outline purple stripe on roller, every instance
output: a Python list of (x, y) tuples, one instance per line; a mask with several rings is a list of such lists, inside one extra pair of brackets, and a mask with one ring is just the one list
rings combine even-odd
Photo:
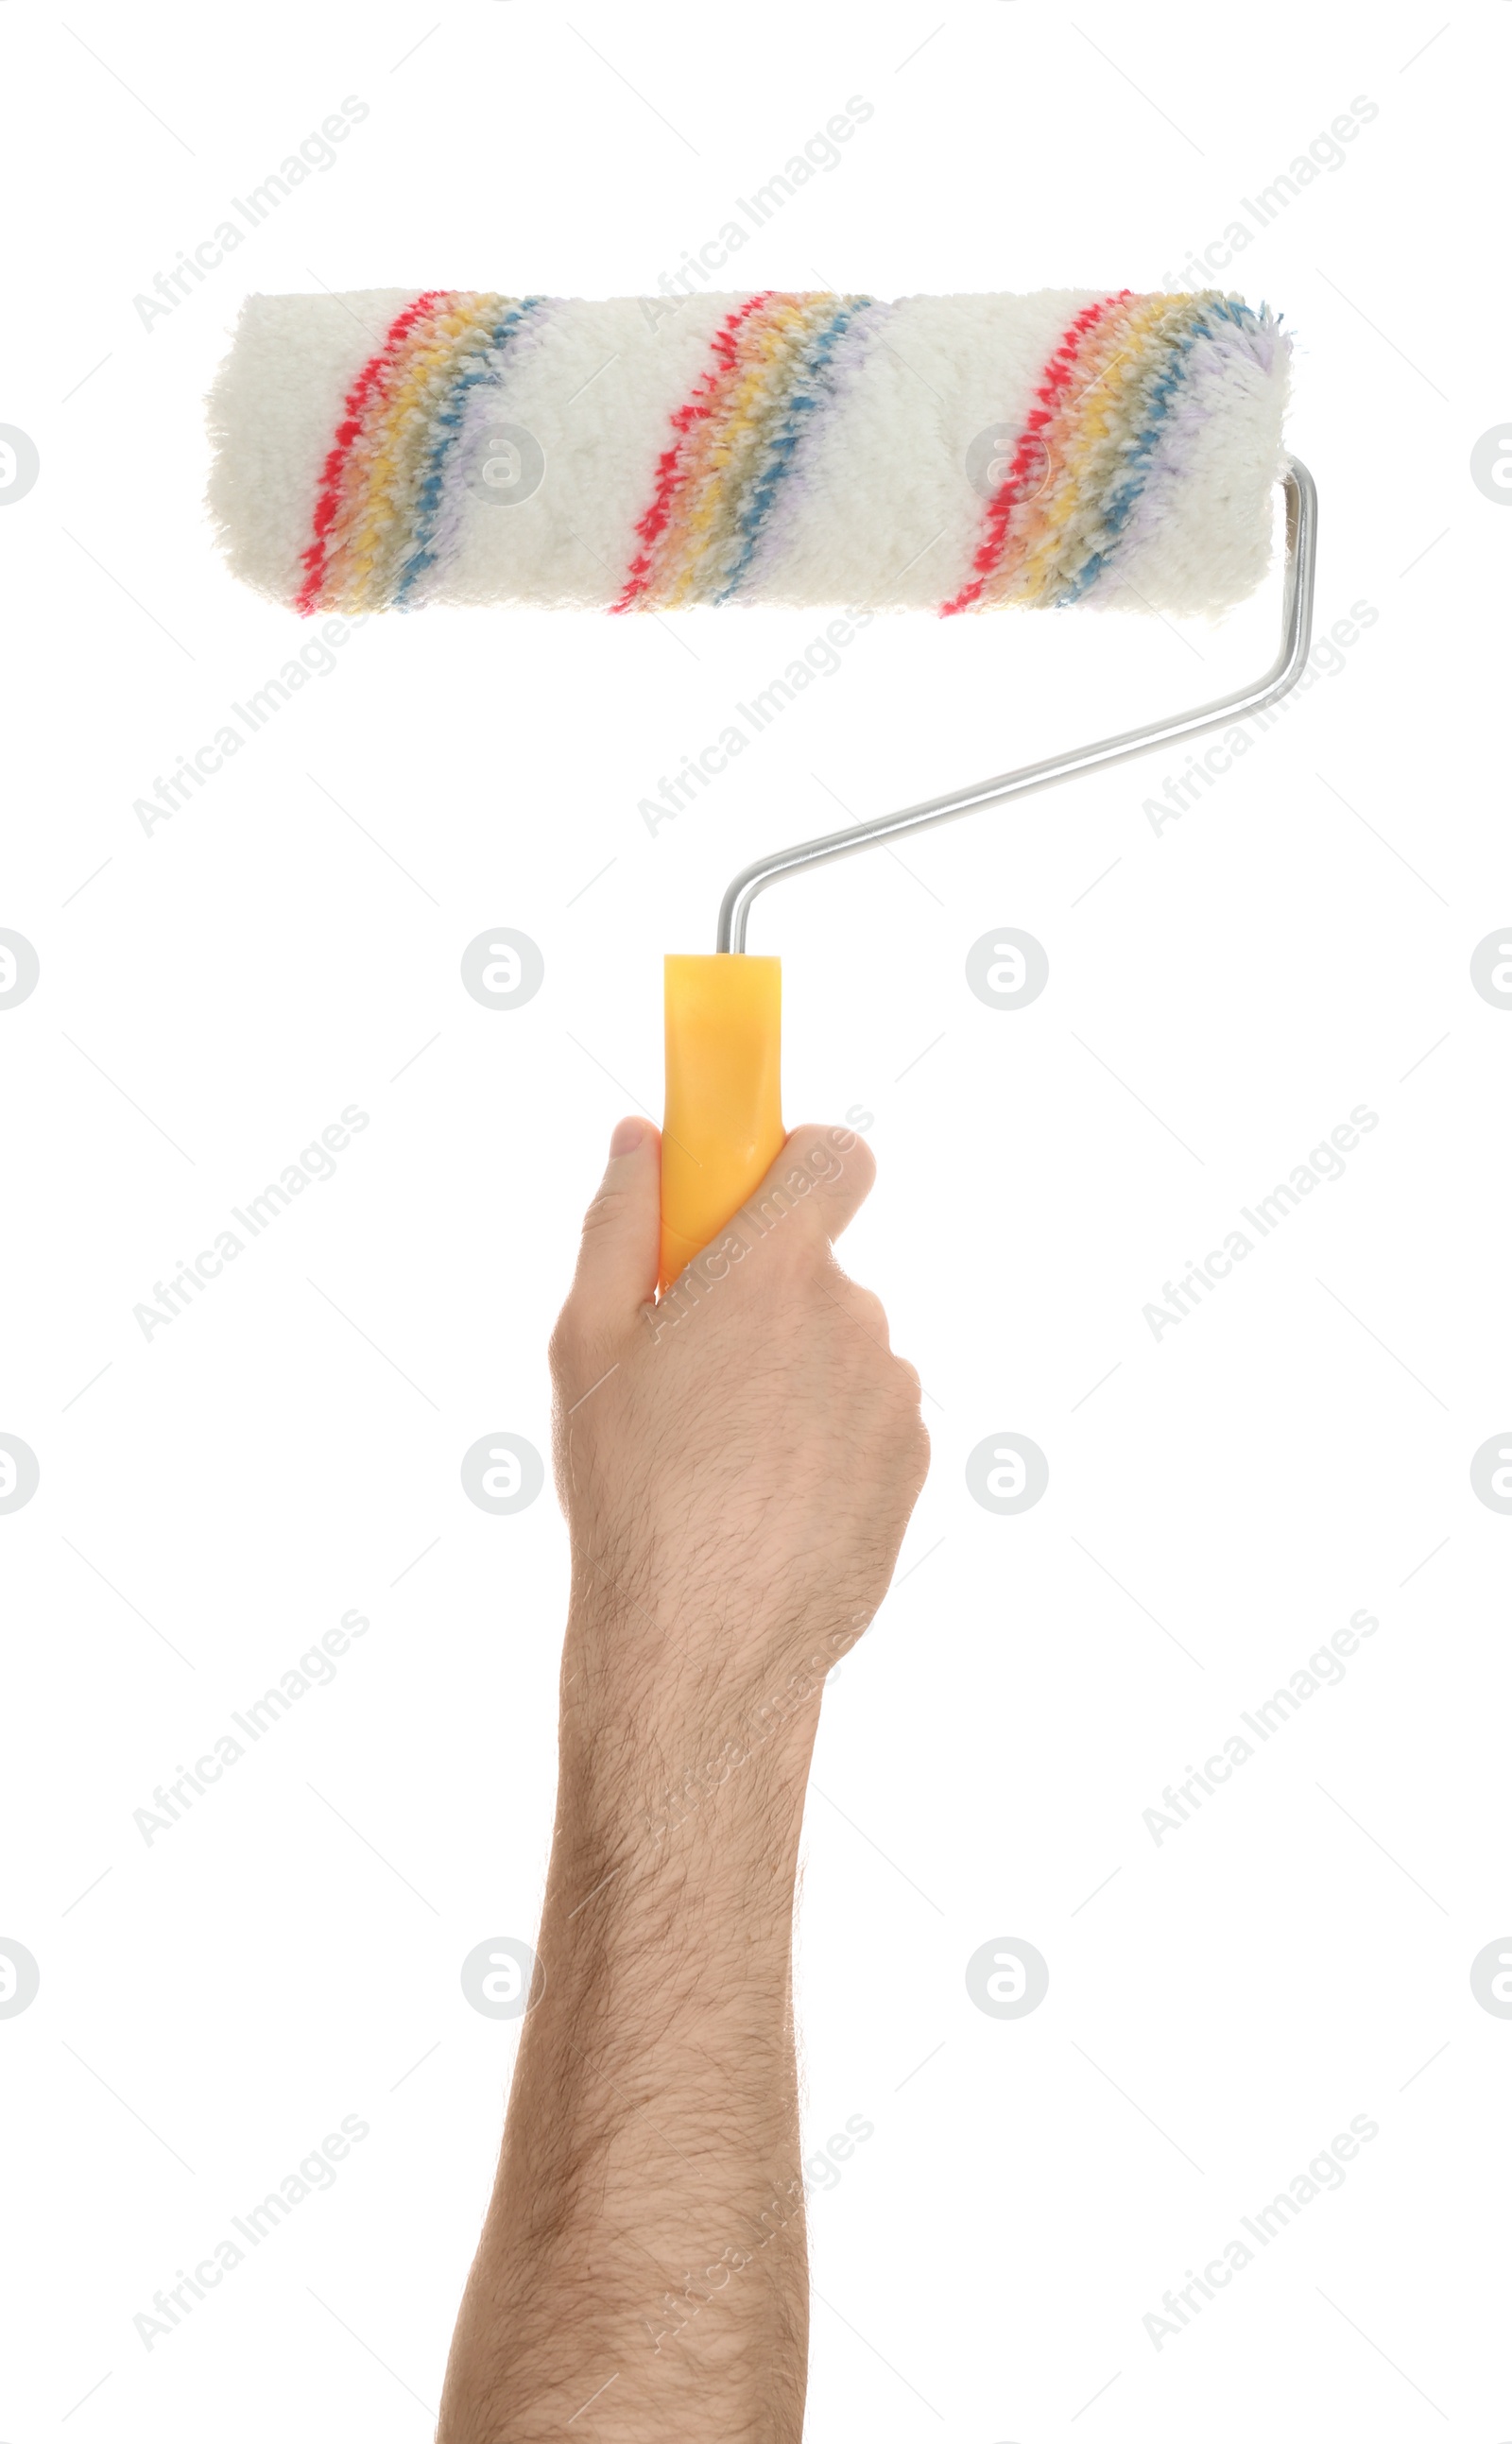
[(489, 437), (507, 417), (508, 376), (539, 347), (560, 300), (530, 300), (531, 311), (516, 324), (507, 347), (486, 351), (489, 377), (469, 386), (455, 437), (447, 454), (439, 499), (429, 542), (430, 564), (414, 583), (408, 594), (409, 607), (419, 607), (431, 600), (450, 577), (463, 546), (464, 530), (478, 501), (474, 488)]
[(821, 385), (825, 395), (822, 411), (806, 417), (795, 444), (786, 477), (765, 517), (742, 588), (742, 600), (759, 602), (765, 581), (777, 573), (795, 531), (802, 531), (814, 458), (821, 446), (831, 419), (843, 409), (844, 399), (895, 309), (892, 302), (871, 300), (857, 307), (822, 371)]
[(1116, 546), (1106, 557), (1104, 580), (1083, 599), (1094, 607), (1112, 602), (1120, 577), (1136, 583), (1140, 559), (1171, 515), (1173, 502), (1193, 476), (1195, 444), (1219, 409), (1231, 401), (1236, 385), (1263, 393), (1274, 383), (1278, 360), (1290, 356), (1290, 337), (1275, 320), (1250, 317), (1240, 324), (1226, 323), (1194, 340), (1187, 353), (1183, 375), (1152, 456), (1146, 479)]

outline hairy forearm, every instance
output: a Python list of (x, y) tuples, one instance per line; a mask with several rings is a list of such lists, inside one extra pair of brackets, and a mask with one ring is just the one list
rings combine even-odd
[(539, 1949), (542, 1975), (524, 2024), (494, 2194), (458, 2322), (443, 2398), (439, 2444), (799, 2444), (806, 2379), (807, 2295), (791, 2003), (792, 1911), (804, 1789), (823, 1678), (876, 1612), (928, 1463), (916, 1375), (890, 1352), (882, 1308), (836, 1267), (829, 1245), (868, 1190), (872, 1157), (849, 1131), (803, 1129), (789, 1138), (751, 1211), (775, 1213), (673, 1318), (650, 1305), (657, 1278), (659, 1149), (655, 1131), (636, 1120), (619, 1125), (552, 1343), (556, 1473), (572, 1540), (575, 1590), (563, 1659), (559, 1805)]
[(454, 2342), (440, 2425), (441, 2444), (525, 2444), (567, 2431), (600, 2444), (676, 2444), (715, 2435), (732, 2444), (795, 2444), (801, 2433), (806, 2344), (806, 2278), (790, 1989), (792, 1913), (803, 1794), (825, 1656), (766, 1691), (751, 1684), (717, 1702), (678, 1679), (675, 1641), (642, 1638), (639, 1672), (626, 1673), (627, 1622), (592, 1597), (580, 1601), (567, 1640), (557, 1824), (539, 1950), (544, 1981), (524, 2026), (496, 2187)]

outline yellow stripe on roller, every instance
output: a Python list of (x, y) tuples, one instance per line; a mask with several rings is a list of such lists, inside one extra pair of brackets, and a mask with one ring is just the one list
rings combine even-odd
[(1054, 477), (1043, 494), (1031, 503), (998, 600), (1040, 602), (1053, 596), (1060, 581), (1060, 562), (1078, 523), (1097, 517), (1101, 502), (1093, 479), (1097, 449), (1109, 434), (1127, 386), (1143, 369), (1143, 343), (1170, 307), (1168, 299), (1135, 301), (1101, 327), (1097, 345), (1079, 369), (1079, 380), (1045, 436)]
[(1079, 386), (1046, 437), (1054, 477), (1046, 494), (1031, 506), (1040, 513), (1026, 523), (1025, 544), (995, 600), (1034, 602), (1052, 598), (1087, 557), (1090, 532), (1100, 520), (1107, 483), (1097, 465), (1110, 449), (1116, 451), (1129, 436), (1127, 402), (1152, 369), (1152, 353), (1146, 344), (1167, 321), (1184, 312), (1188, 302), (1162, 297), (1142, 301), (1109, 328), (1102, 361)]
[(381, 608), (389, 597), (384, 579), (407, 546), (411, 499), (429, 439), (432, 417), (444, 402), (459, 359), (492, 328), (503, 300), (469, 294), (431, 321), (416, 339), (384, 401), (369, 445), (364, 435), (354, 474), (360, 492), (358, 513), (335, 572), (348, 611)]
[[(341, 479), (341, 497), (327, 544), (323, 599), (347, 610), (359, 607), (357, 545), (367, 529), (371, 506), (371, 472), (376, 453), (385, 444), (394, 390), (404, 383), (411, 367), (433, 345), (434, 334), (443, 323), (432, 317), (410, 333), (387, 376), (388, 391), (379, 391), (347, 454)], [(447, 306), (446, 317), (455, 317), (457, 303)], [(370, 550), (360, 564), (364, 574), (370, 561)]]
[(772, 300), (742, 353), (742, 369), (713, 418), (697, 430), (693, 466), (684, 496), (690, 507), (677, 524), (678, 549), (660, 599), (669, 608), (684, 604), (698, 592), (707, 561), (732, 538), (744, 475), (787, 402), (786, 368), (814, 327), (833, 309), (828, 296), (818, 301), (786, 297)]

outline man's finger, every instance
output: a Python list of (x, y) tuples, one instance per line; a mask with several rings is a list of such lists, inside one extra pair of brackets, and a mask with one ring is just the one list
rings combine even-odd
[(866, 1142), (848, 1128), (805, 1123), (792, 1131), (762, 1183), (743, 1208), (764, 1230), (782, 1214), (806, 1213), (830, 1242), (839, 1236), (870, 1192), (876, 1169)]
[(584, 1217), (581, 1241), (571, 1302), (591, 1332), (611, 1331), (634, 1320), (642, 1303), (655, 1296), (659, 1245), (660, 1139), (654, 1124), (637, 1115), (618, 1121), (612, 1137), (609, 1160), (599, 1187)]

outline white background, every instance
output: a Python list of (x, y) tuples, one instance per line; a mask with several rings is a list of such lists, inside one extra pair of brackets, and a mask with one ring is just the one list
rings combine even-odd
[[(696, 807), (652, 838), (636, 806), (821, 624), (751, 612), (638, 623), (455, 612), (374, 622), (176, 817), (146, 833), (132, 807), (308, 634), (227, 578), (204, 523), (202, 398), (245, 291), (443, 284), (603, 295), (649, 290), (856, 94), (876, 115), (740, 256), (737, 286), (959, 290), (1168, 282), (1361, 95), (1379, 114), (1223, 276), (1297, 331), (1293, 442), (1320, 486), (1319, 634), (1363, 601), (1378, 617), (1198, 806), (1157, 834), (1140, 765), (783, 888), (760, 905), (751, 943), (784, 955), (788, 1116), (870, 1115), (880, 1180), (846, 1248), (925, 1379), (934, 1460), (889, 1604), (827, 1696), (806, 1831), (800, 1963), (808, 2150), (859, 2114), (876, 2131), (812, 2203), (814, 2439), (1505, 2437), (1509, 2024), (1476, 2005), (1469, 1961), (1510, 1928), (1506, 1519), (1473, 1496), (1470, 1455), (1509, 1425), (1505, 1110), (1512, 1018), (1471, 990), (1471, 949), (1512, 915), (1503, 784), (1491, 732), (1509, 519), (1470, 482), (1471, 446), (1509, 408), (1499, 247), (1510, 13), (1504, 6), (1120, 9), (1012, 5), (636, 9), (488, 5), (48, 11), (12, 0), (4, 16), (9, 302), (0, 417), (35, 439), (41, 479), (6, 509), (6, 924), (38, 947), (41, 984), (1, 1020), (9, 1242), (1, 1426), (38, 1453), (40, 1491), (0, 1524), (5, 1580), (4, 1935), (41, 1963), (37, 2001), (4, 2021), (5, 2439), (425, 2437), (489, 2177), (516, 2031), (469, 2009), (457, 1971), (479, 1940), (533, 1934), (550, 1817), (565, 1538), (550, 1494), (511, 1519), (466, 1501), (460, 1454), (499, 1429), (547, 1443), (546, 1336), (614, 1119), (659, 1101), (660, 954), (708, 946), (725, 880), (761, 848), (944, 787), (1208, 696), (1269, 659), (1275, 597), (1218, 633), (1111, 620), (877, 621)], [(132, 1815), (350, 1607), (372, 1627), (323, 1687), (149, 1847)], [(350, 1102), (371, 1116), (337, 1167), (150, 1343), (132, 1310)], [(371, 2125), (339, 2176), (150, 2351), (132, 2322), (348, 2114)], [(1362, 1102), (1379, 1125), (1201, 1308), (1156, 1342), (1141, 1309)], [(1159, 2351), (1141, 2321), (1358, 2115), (1380, 2124), (1348, 2176)], [(1156, 1846), (1142, 1815), (1359, 1608), (1379, 1632), (1189, 1824)], [(132, 302), (351, 94), (370, 106), (337, 158), (150, 330)], [(517, 1013), (483, 1010), (460, 988), (462, 947), (502, 924), (543, 946), (545, 986)], [(967, 1453), (1007, 1429), (1043, 1446), (1050, 1490), (1022, 1517), (992, 1516), (966, 1491)], [(1045, 944), (1050, 986), (1019, 1014), (970, 996), (965, 953), (1005, 924)], [(998, 1935), (1045, 1953), (1049, 1998), (1020, 2022), (974, 2009), (964, 1963)]]

